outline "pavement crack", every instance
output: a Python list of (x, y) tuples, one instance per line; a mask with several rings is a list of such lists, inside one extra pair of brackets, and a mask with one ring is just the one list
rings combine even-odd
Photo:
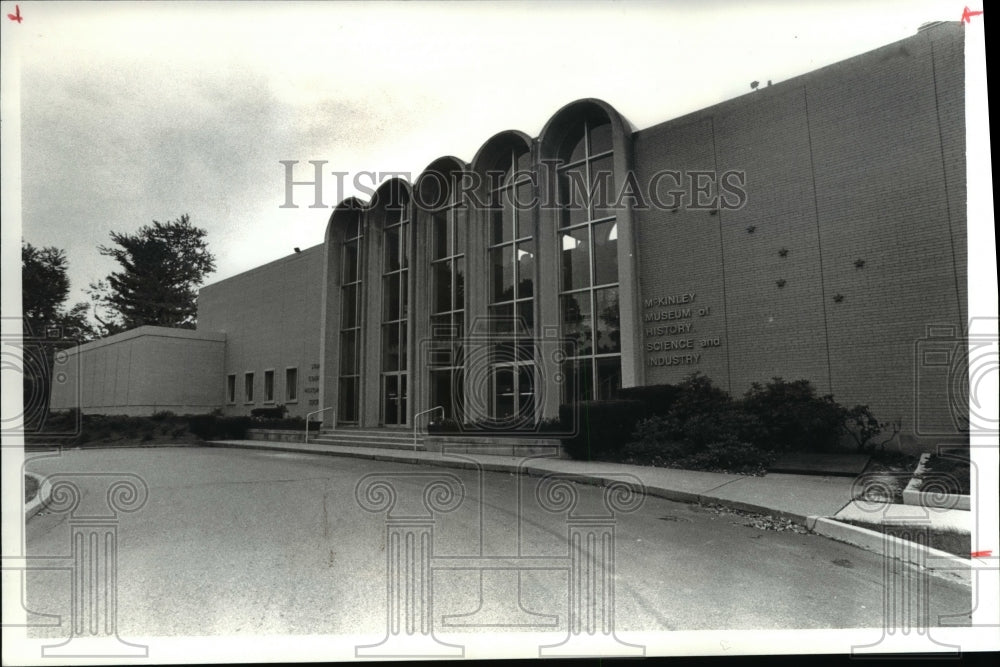
[(329, 528), (328, 509), (327, 504), (329, 492), (327, 491), (323, 493), (322, 510), (323, 532), (324, 538), (329, 538)]
[(740, 478), (729, 480), (719, 485), (706, 490), (702, 492), (702, 494), (709, 493), (715, 491), (735, 482), (743, 481), (746, 477), (740, 477)]

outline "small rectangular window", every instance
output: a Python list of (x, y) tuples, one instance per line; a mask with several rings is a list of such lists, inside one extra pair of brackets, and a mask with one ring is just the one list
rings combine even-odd
[(227, 403), (235, 403), (236, 399), (236, 375), (234, 374), (227, 375), (226, 396)]
[(285, 400), (288, 402), (297, 401), (297, 368), (286, 368), (285, 387)]
[(249, 403), (253, 403), (254, 399), (254, 373), (250, 372), (245, 373), (244, 391), (245, 397), (245, 402)]
[(264, 375), (264, 402), (274, 402), (274, 370), (265, 370)]

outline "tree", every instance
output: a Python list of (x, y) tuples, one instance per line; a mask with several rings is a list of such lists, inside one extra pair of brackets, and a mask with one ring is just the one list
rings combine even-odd
[(54, 355), (57, 351), (94, 338), (95, 332), (88, 319), (89, 304), (77, 303), (67, 310), (65, 304), (69, 294), (68, 263), (64, 250), (54, 247), (38, 248), (22, 240), (22, 329), (23, 341), (21, 353), (24, 428), (29, 431), (40, 429), (48, 413)]
[(73, 305), (68, 311), (64, 306), (69, 294), (68, 262), (64, 251), (55, 247), (38, 248), (22, 240), (22, 304), (23, 332), (26, 337), (45, 337), (49, 330), (57, 328), (61, 330), (58, 335), (69, 340), (82, 341), (91, 340), (96, 333), (88, 320), (89, 304), (81, 302)]
[[(114, 259), (123, 270), (113, 272), (104, 279), (91, 284), (88, 292), (95, 304), (95, 317), (107, 335), (145, 325), (192, 328), (196, 325), (197, 308), (196, 304), (197, 292), (205, 277), (215, 270), (215, 258), (207, 248), (206, 231), (192, 225), (188, 215), (184, 214), (179, 219), (165, 223), (155, 221), (132, 234), (111, 232), (112, 246), (99, 246), (99, 252)], [(105, 309), (103, 317), (98, 311), (98, 307)]]

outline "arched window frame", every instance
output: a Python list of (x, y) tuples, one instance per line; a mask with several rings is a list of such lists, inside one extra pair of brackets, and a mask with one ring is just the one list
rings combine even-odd
[(481, 239), (486, 270), (484, 295), (489, 337), (488, 418), (499, 428), (530, 428), (540, 417), (537, 401), (539, 381), (535, 358), (537, 325), (535, 292), (537, 284), (537, 191), (532, 147), (529, 139), (515, 132), (509, 131), (496, 136), (483, 147), (475, 162), (483, 187), (486, 214), (482, 220), (485, 229)]
[(386, 426), (404, 426), (409, 423), (410, 365), (411, 270), (413, 221), (410, 192), (404, 181), (392, 180), (377, 191), (368, 211), (371, 229), (380, 235), (377, 261), (379, 281), (379, 354), (377, 367), (379, 424)]
[(465, 366), (464, 343), (468, 324), (466, 320), (468, 309), (468, 269), (469, 207), (459, 181), (468, 171), (468, 166), (453, 157), (436, 159), (419, 177), (414, 188), (414, 198), (418, 213), (418, 224), (426, 227), (426, 249), (420, 260), (426, 263), (429, 288), (427, 301), (428, 341), (422, 355), (422, 363), (426, 363), (428, 370), (427, 387), (428, 407), (442, 406), (446, 419), (463, 420)]
[(365, 264), (364, 217), (365, 205), (352, 197), (337, 206), (331, 216), (325, 240), (326, 254), (323, 293), (323, 309), (324, 331), (321, 342), (321, 362), (318, 370), (321, 377), (320, 394), (315, 406), (310, 400), (310, 409), (333, 408), (333, 413), (320, 413), (316, 418), (328, 423), (358, 424), (361, 418), (360, 406), (363, 381), (362, 362), (364, 357), (365, 287), (364, 276)]
[[(557, 310), (560, 334), (572, 338), (575, 334), (580, 345), (567, 350), (568, 359), (561, 364), (548, 364), (547, 373), (565, 377), (560, 398), (564, 402), (595, 397), (613, 397), (619, 388), (643, 383), (642, 368), (639, 357), (638, 294), (640, 289), (633, 242), (631, 200), (618, 201), (616, 188), (624, 183), (632, 163), (631, 126), (611, 106), (601, 100), (587, 99), (569, 104), (554, 115), (539, 137), (539, 160), (544, 202), (539, 230), (546, 243), (546, 261), (555, 262), (559, 270), (550, 272), (542, 284), (543, 313)], [(580, 236), (586, 236), (588, 256), (593, 251), (593, 226), (611, 221), (613, 214), (616, 238), (617, 278), (612, 281), (593, 275), (593, 263), (589, 262), (587, 281), (567, 288), (564, 283), (564, 238), (573, 227), (582, 230)], [(593, 182), (592, 163), (607, 157), (613, 182), (608, 184), (608, 210), (600, 213), (588, 208), (584, 218), (566, 219), (565, 174), (573, 165), (584, 165), (582, 181), (589, 186)], [(574, 330), (573, 318), (568, 318), (567, 298), (575, 289), (591, 292), (585, 302), (593, 323), (593, 312), (609, 312), (597, 300), (596, 289), (616, 287), (617, 291), (617, 317), (602, 318), (617, 321), (617, 326), (597, 324), (608, 332), (618, 331), (618, 351), (595, 350), (594, 325), (587, 331)], [(610, 134), (605, 133), (605, 143), (610, 139), (610, 154), (605, 150), (595, 150), (586, 140), (581, 154), (570, 155), (578, 139), (593, 133), (592, 127), (608, 126)], [(591, 377), (579, 392), (572, 365), (581, 360), (589, 360)], [(609, 360), (618, 357), (617, 372), (610, 361), (601, 362), (607, 372), (603, 374), (597, 360), (603, 358)], [(551, 415), (553, 405), (546, 409)]]

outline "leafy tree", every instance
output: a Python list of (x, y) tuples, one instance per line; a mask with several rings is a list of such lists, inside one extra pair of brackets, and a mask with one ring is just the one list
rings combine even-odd
[[(107, 335), (144, 325), (195, 328), (197, 311), (196, 305), (197, 291), (206, 276), (215, 271), (215, 258), (207, 248), (206, 231), (192, 225), (188, 215), (184, 214), (179, 219), (165, 223), (154, 221), (152, 225), (143, 226), (134, 234), (111, 232), (112, 246), (98, 246), (99, 253), (114, 259), (122, 270), (113, 272), (104, 279), (91, 284), (88, 292), (95, 304), (95, 316)], [(103, 317), (97, 310), (103, 308)]]
[(88, 319), (89, 303), (77, 303), (67, 310), (65, 304), (69, 294), (68, 262), (64, 250), (54, 247), (38, 248), (22, 240), (22, 304), (23, 332), (26, 337), (45, 337), (51, 329), (60, 328), (59, 336), (68, 339), (83, 341), (90, 340), (96, 335)]
[(64, 250), (54, 247), (36, 247), (22, 240), (22, 326), (23, 342), (21, 353), (24, 428), (30, 431), (40, 429), (48, 412), (54, 355), (57, 351), (94, 338), (95, 333), (88, 319), (89, 304), (77, 303), (67, 310), (65, 304), (69, 294), (68, 263)]

